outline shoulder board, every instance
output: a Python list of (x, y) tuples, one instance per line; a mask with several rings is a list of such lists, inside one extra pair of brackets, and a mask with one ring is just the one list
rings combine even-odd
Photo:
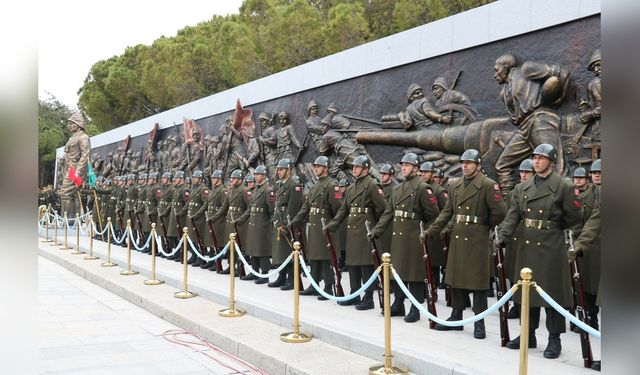
[(578, 196), (580, 195), (580, 191), (578, 189), (574, 189), (574, 193), (577, 197)]
[(500, 189), (499, 184), (495, 183), (493, 184), (494, 190), (499, 191), (500, 191)]
[(302, 189), (301, 186), (295, 186), (295, 191), (299, 192), (303, 190)]
[(427, 189), (426, 187), (427, 192), (429, 195), (433, 195), (433, 193), (432, 189), (428, 187)]

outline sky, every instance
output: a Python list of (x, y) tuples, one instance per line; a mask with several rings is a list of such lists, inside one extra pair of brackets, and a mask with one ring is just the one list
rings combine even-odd
[(111, 0), (107, 2), (70, 0), (38, 1), (39, 21), (35, 24), (38, 28), (38, 98), (45, 99), (51, 94), (72, 109), (77, 109), (78, 91), (93, 64), (116, 55), (121, 55), (127, 47), (142, 44), (150, 45), (156, 39), (162, 36), (168, 37), (175, 36), (178, 30), (210, 19), (214, 14), (223, 15), (237, 12), (243, 0), (186, 0), (182, 1), (154, 0)]

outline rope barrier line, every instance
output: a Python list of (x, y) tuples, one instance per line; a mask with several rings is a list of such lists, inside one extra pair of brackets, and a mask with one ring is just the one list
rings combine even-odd
[(139, 235), (137, 240), (138, 241), (134, 240), (133, 235), (130, 230), (129, 233), (129, 237), (136, 250), (141, 251), (145, 250), (148, 246), (150, 244), (151, 236), (148, 236), (146, 243), (141, 247), (140, 247), (136, 244), (141, 241)]
[(224, 255), (228, 249), (229, 245), (228, 244), (224, 247), (222, 251), (212, 257), (206, 256), (201, 254), (193, 243), (189, 236), (187, 237), (189, 245), (196, 255), (199, 258), (207, 262), (211, 261), (215, 261)]
[(126, 228), (122, 236), (119, 240), (115, 237), (115, 231), (112, 223), (110, 223), (111, 229), (112, 238), (115, 244), (122, 244), (128, 234), (129, 228)]
[(183, 241), (181, 237), (180, 240), (174, 249), (172, 249), (171, 253), (169, 253), (165, 252), (162, 246), (162, 241), (160, 237), (161, 236), (156, 235), (156, 242), (158, 249), (161, 253), (167, 257), (172, 256), (178, 251), (182, 248)]
[(102, 235), (106, 232), (108, 228), (108, 224), (105, 224), (104, 228), (102, 232), (98, 231), (96, 226), (95, 222), (92, 222), (93, 230), (94, 234), (97, 235)]
[(249, 270), (249, 272), (258, 277), (263, 278), (268, 278), (281, 272), (288, 264), (292, 259), (293, 255), (289, 253), (289, 255), (281, 265), (277, 268), (265, 274), (260, 273), (255, 271), (249, 263), (246, 260), (242, 254), (239, 247), (236, 242), (235, 246), (236, 252), (242, 262)]
[(561, 306), (539, 286), (535, 284), (535, 288), (539, 295), (552, 307), (559, 313), (569, 320), (577, 326), (585, 331), (591, 335), (599, 339), (601, 338), (601, 332), (596, 330), (592, 327), (586, 324), (573, 315), (571, 313)]
[(508, 302), (520, 285), (521, 284), (516, 284), (501, 298), (493, 305), (481, 313), (474, 316), (474, 317), (456, 321), (449, 321), (443, 320), (433, 315), (423, 306), (415, 298), (410, 292), (393, 267), (391, 267), (392, 274), (398, 285), (402, 291), (412, 303), (416, 307), (431, 320), (439, 324), (451, 327), (466, 325), (483, 319), (487, 316), (494, 312), (504, 304)]
[(303, 257), (300, 257), (300, 261), (302, 269), (310, 283), (319, 294), (328, 299), (337, 302), (350, 300), (361, 295), (365, 290), (369, 288), (374, 281), (376, 281), (381, 270), (381, 265), (376, 269), (366, 283), (361, 286), (358, 290), (348, 295), (341, 297), (337, 297), (329, 294), (324, 291), (316, 282), (312, 277), (305, 262), (304, 261)]

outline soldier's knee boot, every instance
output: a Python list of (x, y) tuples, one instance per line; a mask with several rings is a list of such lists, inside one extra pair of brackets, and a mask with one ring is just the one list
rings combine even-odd
[(287, 271), (283, 270), (279, 272), (277, 279), (272, 282), (270, 282), (268, 283), (268, 287), (280, 287), (285, 283), (286, 279), (286, 272)]
[(562, 349), (561, 345), (560, 334), (549, 334), (548, 344), (543, 354), (544, 357), (550, 359), (554, 359), (559, 357)]
[(373, 291), (367, 291), (364, 296), (362, 300), (359, 304), (357, 304), (355, 308), (358, 310), (367, 310), (372, 309), (374, 308), (373, 295)]
[(405, 296), (400, 294), (401, 293), (396, 293), (396, 295), (392, 304), (390, 308), (390, 315), (393, 316), (405, 316), (405, 308), (404, 304)]
[[(251, 257), (251, 267), (255, 272), (259, 272), (259, 258), (257, 257)], [(257, 279), (257, 276), (250, 272), (244, 276), (240, 277), (240, 280), (253, 280)]]
[(484, 339), (486, 338), (486, 334), (484, 321), (483, 319), (474, 323), (474, 338), (479, 339)]
[[(463, 326), (449, 326), (442, 324), (437, 323), (433, 329), (441, 331), (458, 330), (463, 330)], [(455, 321), (462, 320), (463, 309), (453, 309), (452, 312), (451, 316), (446, 320), (449, 321)]]

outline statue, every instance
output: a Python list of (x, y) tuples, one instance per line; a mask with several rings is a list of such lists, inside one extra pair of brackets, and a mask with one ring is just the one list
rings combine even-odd
[(181, 151), (177, 146), (177, 141), (176, 136), (170, 136), (167, 138), (168, 146), (168, 151), (167, 149), (168, 156), (168, 160), (169, 164), (168, 165), (170, 172), (174, 175), (179, 169), (182, 163), (182, 155)]
[(594, 73), (594, 78), (588, 83), (588, 101), (581, 99), (579, 106), (580, 116), (580, 121), (589, 129), (582, 134), (585, 136), (590, 137), (593, 142), (601, 142), (600, 126), (602, 94), (601, 89), (601, 76), (602, 72), (601, 67), (601, 56), (600, 49), (598, 49), (593, 53), (588, 66), (588, 70)]
[(91, 156), (91, 165), (93, 170), (96, 175), (100, 175), (102, 171), (103, 161), (99, 154), (97, 152), (93, 152)]
[(109, 179), (115, 176), (115, 170), (113, 162), (113, 152), (108, 152), (107, 155), (106, 160), (104, 164), (104, 168), (102, 172), (103, 176), (107, 179)]
[(409, 86), (407, 92), (407, 96), (409, 104), (404, 112), (398, 113), (397, 117), (405, 130), (415, 130), (427, 127), (439, 129), (442, 128), (440, 124), (450, 124), (452, 120), (451, 116), (443, 115), (436, 111), (424, 96), (422, 87), (414, 83)]
[(222, 167), (224, 172), (225, 178), (229, 178), (233, 170), (238, 169), (242, 169), (246, 155), (244, 151), (241, 139), (242, 139), (242, 133), (233, 126), (233, 118), (229, 115), (225, 120), (225, 124), (221, 126), (219, 130), (220, 132), (221, 143), (220, 144), (221, 150), (220, 154), (223, 158), (223, 163)]
[(307, 110), (307, 117), (305, 121), (307, 125), (307, 130), (311, 138), (312, 142), (314, 148), (318, 154), (322, 143), (322, 137), (323, 135), (320, 124), (321, 119), (318, 114), (319, 114), (318, 106), (314, 100), (312, 100), (308, 103)]
[(73, 217), (78, 213), (83, 211), (80, 194), (78, 189), (84, 181), (87, 170), (91, 148), (89, 136), (85, 134), (85, 124), (83, 116), (79, 113), (75, 113), (68, 119), (67, 128), (72, 134), (65, 145), (62, 160), (63, 166), (63, 180), (60, 192), (62, 211), (67, 213), (69, 217)]
[(345, 117), (339, 114), (338, 113), (338, 109), (334, 103), (331, 103), (327, 109), (327, 114), (325, 118), (329, 124), (331, 129), (347, 129), (350, 125), (350, 121)]
[(129, 164), (129, 169), (130, 173), (134, 173), (134, 174), (138, 173), (141, 166), (140, 165), (141, 152), (137, 151), (133, 153), (132, 153)]
[(204, 175), (210, 178), (212, 174), (215, 170), (220, 169), (221, 162), (220, 157), (220, 138), (217, 136), (206, 135), (205, 140), (205, 146), (207, 143), (207, 137), (209, 138), (208, 145), (205, 150), (205, 154), (204, 165), (205, 163)]
[(259, 123), (261, 130), (261, 135), (258, 139), (262, 146), (262, 151), (264, 155), (264, 161), (268, 171), (268, 177), (275, 181), (276, 166), (278, 161), (276, 147), (277, 143), (275, 130), (273, 125), (275, 121), (274, 117), (270, 113), (262, 112), (259, 117)]
[(435, 106), (438, 108), (444, 105), (453, 103), (468, 106), (470, 106), (469, 98), (465, 95), (453, 89), (449, 89), (446, 81), (444, 77), (437, 77), (434, 81), (432, 86), (432, 90), (433, 94), (436, 99)]
[(514, 174), (522, 160), (526, 159), (539, 144), (546, 143), (553, 145), (558, 151), (558, 162), (555, 166), (559, 172), (563, 170), (563, 156), (560, 138), (560, 116), (549, 108), (559, 105), (565, 97), (569, 79), (569, 73), (567, 69), (557, 64), (549, 64), (527, 61), (520, 66), (516, 57), (511, 54), (504, 54), (497, 59), (494, 67), (496, 80), (502, 87), (500, 94), (513, 124), (517, 129), (504, 148), (497, 161), (495, 167), (500, 187), (504, 194), (515, 187), (516, 179)]
[[(290, 160), (297, 160), (297, 155), (303, 151), (304, 147), (300, 142), (294, 132), (292, 125), (290, 124), (288, 114), (284, 111), (279, 113), (278, 120), (280, 127), (276, 132), (276, 137), (277, 159), (280, 160), (287, 157)], [(294, 153), (293, 146), (297, 149), (297, 153)]]
[(123, 146), (119, 146), (116, 151), (116, 153), (113, 158), (113, 162), (116, 176), (117, 175), (122, 175), (123, 173), (123, 169), (125, 153), (124, 148)]
[(184, 119), (183, 126), (185, 137), (185, 141), (181, 148), (181, 152), (183, 157), (182, 162), (179, 169), (185, 171), (189, 177), (195, 170), (199, 170), (203, 154), (203, 145), (201, 142), (201, 135), (202, 131), (193, 120), (188, 119)]

